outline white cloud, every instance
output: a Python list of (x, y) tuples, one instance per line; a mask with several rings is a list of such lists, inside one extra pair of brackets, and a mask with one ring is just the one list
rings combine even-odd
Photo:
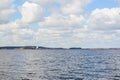
[(11, 15), (12, 15), (16, 12), (15, 11), (13, 3), (14, 0), (1, 0), (0, 3), (0, 24), (6, 23), (9, 22), (10, 19), (9, 19)]
[(34, 3), (26, 2), (21, 6), (20, 11), (22, 15), (22, 21), (28, 23), (37, 22), (42, 20), (43, 18), (42, 19), (43, 11), (43, 10), (40, 5)]
[(84, 12), (83, 9), (83, 8), (91, 2), (91, 0), (70, 0), (69, 2), (65, 4), (62, 8), (62, 12), (66, 14), (80, 14)]
[(53, 0), (52, 1), (50, 0), (30, 0), (34, 3), (36, 3), (43, 7), (45, 7), (51, 5), (53, 2)]
[(36, 39), (39, 43), (39, 41), (42, 42), (40, 41), (45, 42), (43, 41), (47, 42), (46, 41), (48, 42), (51, 41), (55, 41), (56, 39), (61, 37), (61, 33), (65, 32), (63, 31), (61, 31), (49, 29), (45, 28), (46, 29), (39, 29), (39, 30), (36, 34)]
[(84, 21), (84, 17), (80, 15), (81, 16), (71, 15), (67, 16), (63, 16), (55, 14), (52, 15), (45, 18), (45, 21), (39, 23), (40, 26), (43, 27), (53, 28), (62, 29), (70, 29), (73, 28), (71, 29), (78, 27), (76, 28), (80, 27), (78, 28), (82, 27), (82, 25)]
[[(24, 23), (20, 20), (18, 20), (4, 24), (1, 24), (0, 27), (0, 32), (1, 34), (0, 35), (4, 35), (4, 36), (16, 34), (12, 32), (14, 32), (14, 31), (23, 29), (27, 29), (27, 27), (28, 25)], [(17, 32), (16, 31), (16, 33), (17, 33)]]
[(0, 24), (6, 23), (10, 21), (10, 19), (9, 19), (15, 12), (15, 10), (13, 9), (4, 9), (6, 10), (1, 10), (0, 13)]
[(0, 27), (0, 37), (1, 37), (0, 41), (0, 45), (29, 45), (31, 41), (31, 44), (32, 42), (34, 46), (34, 31), (28, 28), (28, 25), (23, 22), (20, 20), (15, 20), (17, 21), (10, 22), (6, 24), (1, 24)]
[(13, 30), (13, 35), (11, 35), (15, 37), (15, 39), (25, 40), (29, 40), (28, 41), (34, 37), (34, 32), (32, 30), (28, 29), (15, 29), (17, 30)]
[(89, 29), (104, 30), (113, 30), (120, 29), (120, 21), (119, 23), (120, 19), (120, 8), (113, 8), (111, 9), (105, 8), (103, 9), (97, 9), (92, 12), (88, 20), (88, 27)]
[[(5, 46), (11, 45), (9, 46), (14, 45), (24, 45), (22, 46), (29, 45), (34, 45), (34, 34), (32, 30), (28, 29), (13, 29), (15, 30), (11, 30), (9, 33), (10, 34), (3, 34), (5, 35), (1, 38), (0, 43), (1, 46), (4, 45), (2, 46), (7, 45)], [(8, 33), (7, 31), (6, 29), (6, 33)]]
[(36, 34), (36, 40), (35, 38), (37, 45), (39, 45), (51, 47), (66, 47), (70, 45), (66, 45), (71, 41), (69, 40), (68, 39), (68, 35), (66, 38), (62, 35), (66, 33), (66, 31), (62, 30), (57, 29), (59, 30), (46, 28), (44, 29), (40, 29)]
[(0, 10), (5, 9), (11, 8), (13, 5), (13, 1), (15, 0), (1, 0), (0, 3)]
[(51, 4), (57, 3), (61, 5), (61, 9), (58, 10), (65, 14), (82, 14), (80, 13), (84, 12), (83, 7), (84, 7), (89, 4), (92, 0), (51, 0), (53, 1), (47, 0), (31, 0), (32, 2), (40, 4), (42, 7), (49, 7), (49, 8), (54, 6)]

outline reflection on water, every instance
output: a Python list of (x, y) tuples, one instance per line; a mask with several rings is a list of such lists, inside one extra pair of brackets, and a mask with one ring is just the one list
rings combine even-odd
[(120, 50), (0, 50), (0, 80), (120, 80)]

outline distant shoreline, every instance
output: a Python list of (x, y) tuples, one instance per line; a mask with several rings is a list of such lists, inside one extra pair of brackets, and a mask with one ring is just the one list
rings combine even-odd
[(78, 49), (85, 50), (120, 50), (120, 48), (84, 48), (78, 47), (64, 48), (53, 48), (49, 47), (35, 46), (3, 46), (5, 47), (0, 47), (0, 51), (1, 49), (10, 50), (17, 50), (15, 49), (19, 50), (17, 49), (24, 50), (28, 49), (27, 50), (29, 49), (34, 50), (44, 49), (48, 49), (53, 50), (53, 49), (62, 50), (66, 50), (64, 49), (70, 50), (74, 50)]
[(71, 48), (55, 48), (47, 47), (35, 46), (7, 46), (3, 47), (0, 47), (0, 49), (30, 49), (34, 50), (43, 49), (83, 49), (81, 48), (73, 48), (75, 47)]

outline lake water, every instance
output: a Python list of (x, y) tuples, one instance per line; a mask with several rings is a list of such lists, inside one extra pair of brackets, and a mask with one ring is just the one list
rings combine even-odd
[(120, 50), (0, 50), (0, 80), (120, 80)]

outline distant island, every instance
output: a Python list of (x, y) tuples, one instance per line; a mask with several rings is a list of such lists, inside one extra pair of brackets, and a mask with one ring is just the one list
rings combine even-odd
[(52, 48), (48, 47), (36, 46), (3, 46), (5, 47), (0, 47), (0, 49), (68, 49), (66, 48)]
[(9, 50), (18, 49), (24, 49), (22, 50), (27, 49), (31, 49), (35, 50), (39, 49), (37, 50), (42, 49), (52, 49), (50, 50), (55, 49), (61, 50), (64, 49), (76, 50), (78, 49), (87, 50), (120, 50), (120, 48), (84, 48), (78, 47), (64, 48), (55, 48), (49, 47), (35, 46), (3, 46), (5, 47), (0, 47), (0, 49), (11, 49)]
[(68, 49), (81, 49), (83, 48), (75, 47), (73, 47), (71, 48)]

